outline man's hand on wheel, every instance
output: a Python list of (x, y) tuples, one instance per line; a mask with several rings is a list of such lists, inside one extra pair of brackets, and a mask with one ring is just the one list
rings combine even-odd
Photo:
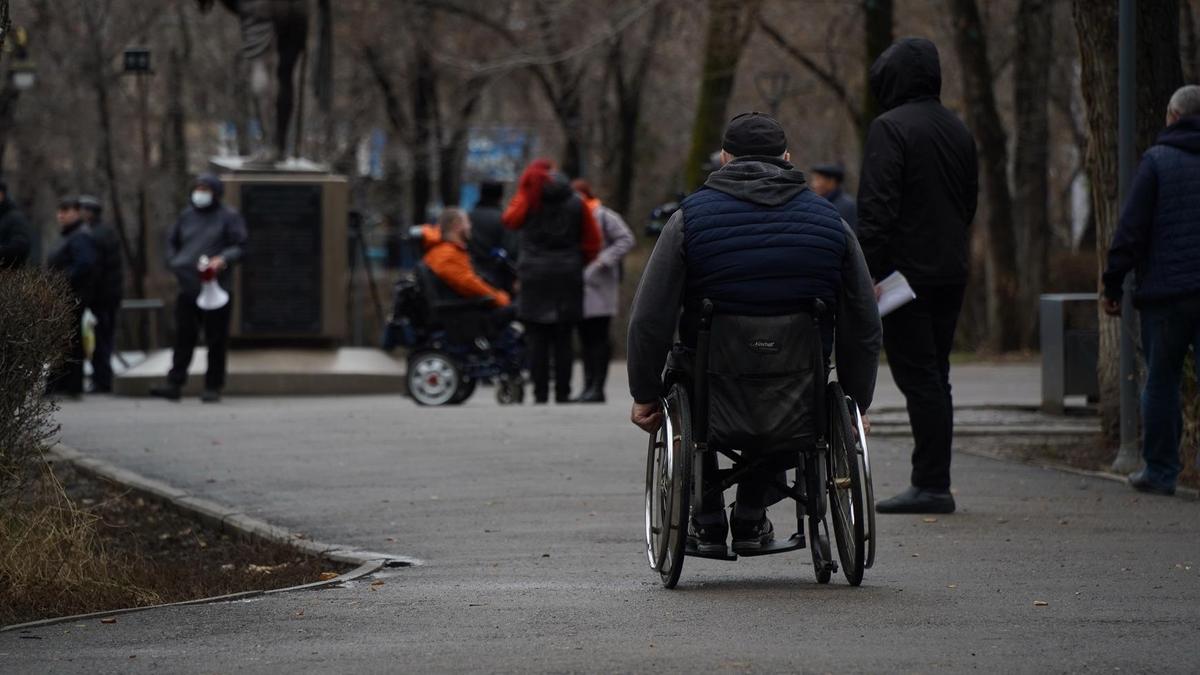
[(861, 416), (864, 431), (868, 436), (871, 432), (871, 424), (869, 415), (864, 413)]
[(1116, 317), (1121, 316), (1122, 310), (1121, 301), (1112, 299), (1107, 297), (1101, 297), (1101, 305), (1102, 309), (1106, 315)]
[(657, 401), (647, 403), (639, 403), (635, 402), (632, 407), (631, 416), (631, 421), (637, 426), (648, 433), (652, 434), (657, 432), (662, 423), (663, 416), (660, 403)]

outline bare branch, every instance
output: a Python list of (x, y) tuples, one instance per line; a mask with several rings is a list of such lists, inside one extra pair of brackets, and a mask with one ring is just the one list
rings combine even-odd
[(797, 47), (789, 42), (775, 27), (765, 20), (760, 18), (759, 27), (775, 44), (809, 71), (830, 90), (843, 104), (856, 127), (861, 128), (863, 124), (863, 117), (857, 100), (849, 93), (844, 85), (829, 71), (813, 60)]

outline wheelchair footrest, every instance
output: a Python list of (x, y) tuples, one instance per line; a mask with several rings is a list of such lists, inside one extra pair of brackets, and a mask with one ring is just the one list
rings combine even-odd
[(806, 539), (804, 533), (798, 533), (785, 540), (776, 540), (765, 546), (756, 550), (741, 550), (736, 552), (736, 555), (749, 557), (774, 554), (806, 548)]
[(692, 545), (688, 545), (685, 549), (685, 556), (727, 561), (737, 561), (737, 555), (732, 553), (727, 546), (723, 552), (702, 552), (698, 550)]

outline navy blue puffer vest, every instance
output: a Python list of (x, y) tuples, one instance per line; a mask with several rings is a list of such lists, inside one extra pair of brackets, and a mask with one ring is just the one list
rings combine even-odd
[(1200, 292), (1200, 154), (1177, 147), (1162, 144), (1151, 147), (1145, 154), (1145, 161), (1153, 161), (1157, 177), (1157, 200), (1147, 253), (1139, 265), (1135, 298), (1140, 303), (1160, 302)]
[(741, 200), (718, 190), (702, 188), (682, 202), (684, 246), (687, 271), (685, 315), (695, 312), (703, 299), (711, 299), (720, 313), (763, 316), (792, 314), (809, 309), (812, 299), (819, 298), (834, 310), (841, 285), (841, 266), (847, 247), (846, 234), (838, 211), (828, 202), (805, 188), (788, 202), (772, 207)]

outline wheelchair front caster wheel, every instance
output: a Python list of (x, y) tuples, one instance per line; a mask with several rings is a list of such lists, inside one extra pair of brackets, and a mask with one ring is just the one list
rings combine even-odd
[(455, 401), (456, 397), (461, 395), (461, 390), (467, 386), (457, 365), (448, 355), (438, 351), (426, 351), (415, 354), (409, 358), (406, 378), (409, 393), (415, 402), (424, 406), (437, 406), (459, 402), (466, 398)]

